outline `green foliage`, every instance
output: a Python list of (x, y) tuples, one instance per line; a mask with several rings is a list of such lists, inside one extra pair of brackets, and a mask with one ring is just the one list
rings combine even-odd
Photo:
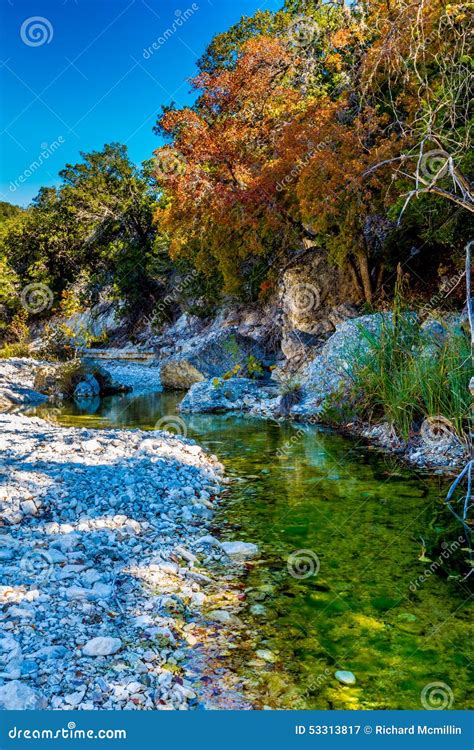
[(360, 356), (354, 365), (353, 403), (355, 412), (364, 419), (389, 422), (394, 425), (399, 435), (406, 439), (415, 431), (426, 417), (443, 417), (452, 423), (458, 435), (462, 436), (467, 429), (470, 405), (468, 385), (472, 370), (468, 337), (461, 331), (448, 331), (444, 342), (437, 343), (423, 332), (414, 315), (394, 313), (391, 319), (383, 322), (380, 336), (375, 336), (365, 330), (360, 331), (370, 345), (367, 354)]
[(251, 378), (258, 378), (263, 377), (264, 373), (264, 369), (262, 364), (260, 360), (253, 355), (248, 355), (245, 365), (246, 375)]
[(87, 373), (87, 367), (82, 363), (80, 359), (75, 358), (58, 366), (57, 377), (57, 388), (58, 392), (72, 396), (75, 388)]
[(130, 160), (125, 146), (113, 143), (104, 146), (103, 150), (80, 154), (83, 160), (76, 164), (67, 164), (60, 174), (62, 182), (58, 188), (42, 188), (28, 210), (21, 212), (4, 210), (8, 217), (0, 225), (0, 280), (5, 277), (8, 282), (3, 285), (10, 298), (20, 283), (40, 282), (48, 285), (57, 299), (81, 277), (83, 304), (95, 303), (99, 289), (108, 284), (115, 298), (124, 301), (124, 313), (134, 316), (138, 310), (146, 311), (159, 298), (163, 284), (163, 270), (156, 267), (155, 229), (153, 225), (153, 215), (158, 199), (151, 175), (151, 164), (146, 162), (140, 170)]
[(25, 210), (19, 206), (10, 203), (5, 201), (0, 201), (0, 224), (11, 218), (21, 215)]
[(223, 344), (223, 348), (235, 359), (242, 359), (242, 352), (236, 337), (235, 335), (231, 335)]
[(7, 343), (2, 347), (0, 347), (0, 359), (18, 358), (27, 357), (31, 356), (30, 345), (26, 342), (22, 342), (18, 343)]
[(300, 394), (302, 390), (302, 386), (301, 382), (298, 378), (292, 377), (288, 377), (281, 380), (279, 384), (279, 392), (281, 396), (285, 396), (289, 394)]

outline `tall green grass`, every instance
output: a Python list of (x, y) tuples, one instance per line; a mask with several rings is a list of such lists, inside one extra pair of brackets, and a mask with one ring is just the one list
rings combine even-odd
[(388, 421), (393, 424), (398, 434), (406, 440), (417, 430), (424, 418), (441, 416), (449, 420), (458, 435), (463, 436), (467, 431), (470, 407), (469, 380), (473, 373), (469, 337), (460, 329), (448, 331), (442, 340), (438, 342), (421, 328), (415, 315), (406, 311), (398, 298), (391, 317), (384, 319), (379, 336), (361, 329), (361, 335), (367, 340), (368, 348), (364, 354), (359, 354), (353, 364), (354, 392), (354, 407), (358, 415), (370, 421)]

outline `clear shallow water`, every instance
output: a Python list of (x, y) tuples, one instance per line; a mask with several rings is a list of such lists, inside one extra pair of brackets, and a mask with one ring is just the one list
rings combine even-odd
[[(430, 564), (419, 560), (425, 531), (443, 522), (442, 502), (446, 489), (446, 478), (428, 478), (403, 469), (393, 460), (353, 440), (313, 427), (297, 427), (228, 415), (183, 416), (188, 435), (219, 457), (233, 482), (215, 522), (215, 531), (230, 539), (257, 542), (262, 552), (261, 560), (249, 566), (245, 581), (245, 607), (241, 615), (250, 626), (249, 642), (236, 648), (234, 662), (256, 704), (277, 708), (422, 708), (421, 691), (432, 683), (445, 683), (441, 691), (453, 708), (470, 708), (469, 682), (472, 653), (469, 641), (472, 634), (467, 606), (468, 592), (464, 584), (432, 574), (421, 584), (418, 579)], [(127, 427), (153, 429), (160, 418), (176, 414), (177, 394), (156, 394), (138, 397), (128, 395), (109, 397), (86, 411), (69, 402), (58, 409), (41, 406), (35, 413), (65, 425), (96, 428)], [(351, 670), (357, 677), (356, 686), (342, 687), (333, 677), (337, 669)], [(288, 565), (288, 557), (299, 550), (311, 567)], [(253, 655), (258, 648), (273, 652), (275, 662), (269, 663)], [(307, 577), (293, 577), (311, 571)]]

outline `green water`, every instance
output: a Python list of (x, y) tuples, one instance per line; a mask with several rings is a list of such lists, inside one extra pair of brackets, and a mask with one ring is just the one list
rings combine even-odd
[[(258, 543), (263, 554), (257, 563), (249, 565), (245, 580), (245, 603), (241, 616), (249, 626), (249, 642), (234, 649), (234, 663), (254, 704), (276, 708), (315, 708), (422, 709), (421, 691), (432, 683), (443, 683), (442, 692), (453, 708), (469, 708), (470, 627), (466, 584), (437, 574), (428, 575), (423, 583), (418, 580), (430, 563), (421, 561), (423, 536), (443, 519), (443, 498), (448, 480), (417, 475), (357, 441), (313, 427), (302, 428), (228, 415), (184, 416), (188, 435), (219, 457), (233, 481), (212, 530), (228, 538)], [(92, 415), (69, 403), (57, 411), (43, 406), (36, 413), (53, 418), (66, 425), (100, 428), (115, 426), (151, 429), (162, 416), (176, 414), (177, 394), (156, 394), (142, 397), (118, 396), (103, 400)], [(358, 680), (353, 687), (341, 686), (333, 676), (337, 669), (351, 670)], [(309, 569), (288, 567), (288, 557), (301, 549), (313, 567)], [(254, 656), (258, 648), (273, 652), (272, 664)]]

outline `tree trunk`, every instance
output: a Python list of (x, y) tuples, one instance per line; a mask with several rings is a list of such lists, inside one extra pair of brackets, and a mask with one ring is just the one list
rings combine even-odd
[(348, 258), (347, 261), (349, 272), (351, 276), (353, 283), (355, 289), (360, 297), (360, 299), (364, 299), (364, 291), (356, 268), (351, 258)]
[(357, 255), (357, 260), (365, 298), (366, 302), (371, 303), (373, 298), (372, 285), (369, 271), (367, 254), (363, 251), (360, 251)]
[(385, 264), (381, 263), (378, 270), (375, 287), (375, 294), (378, 295), (381, 289), (382, 285), (383, 277), (385, 269)]

